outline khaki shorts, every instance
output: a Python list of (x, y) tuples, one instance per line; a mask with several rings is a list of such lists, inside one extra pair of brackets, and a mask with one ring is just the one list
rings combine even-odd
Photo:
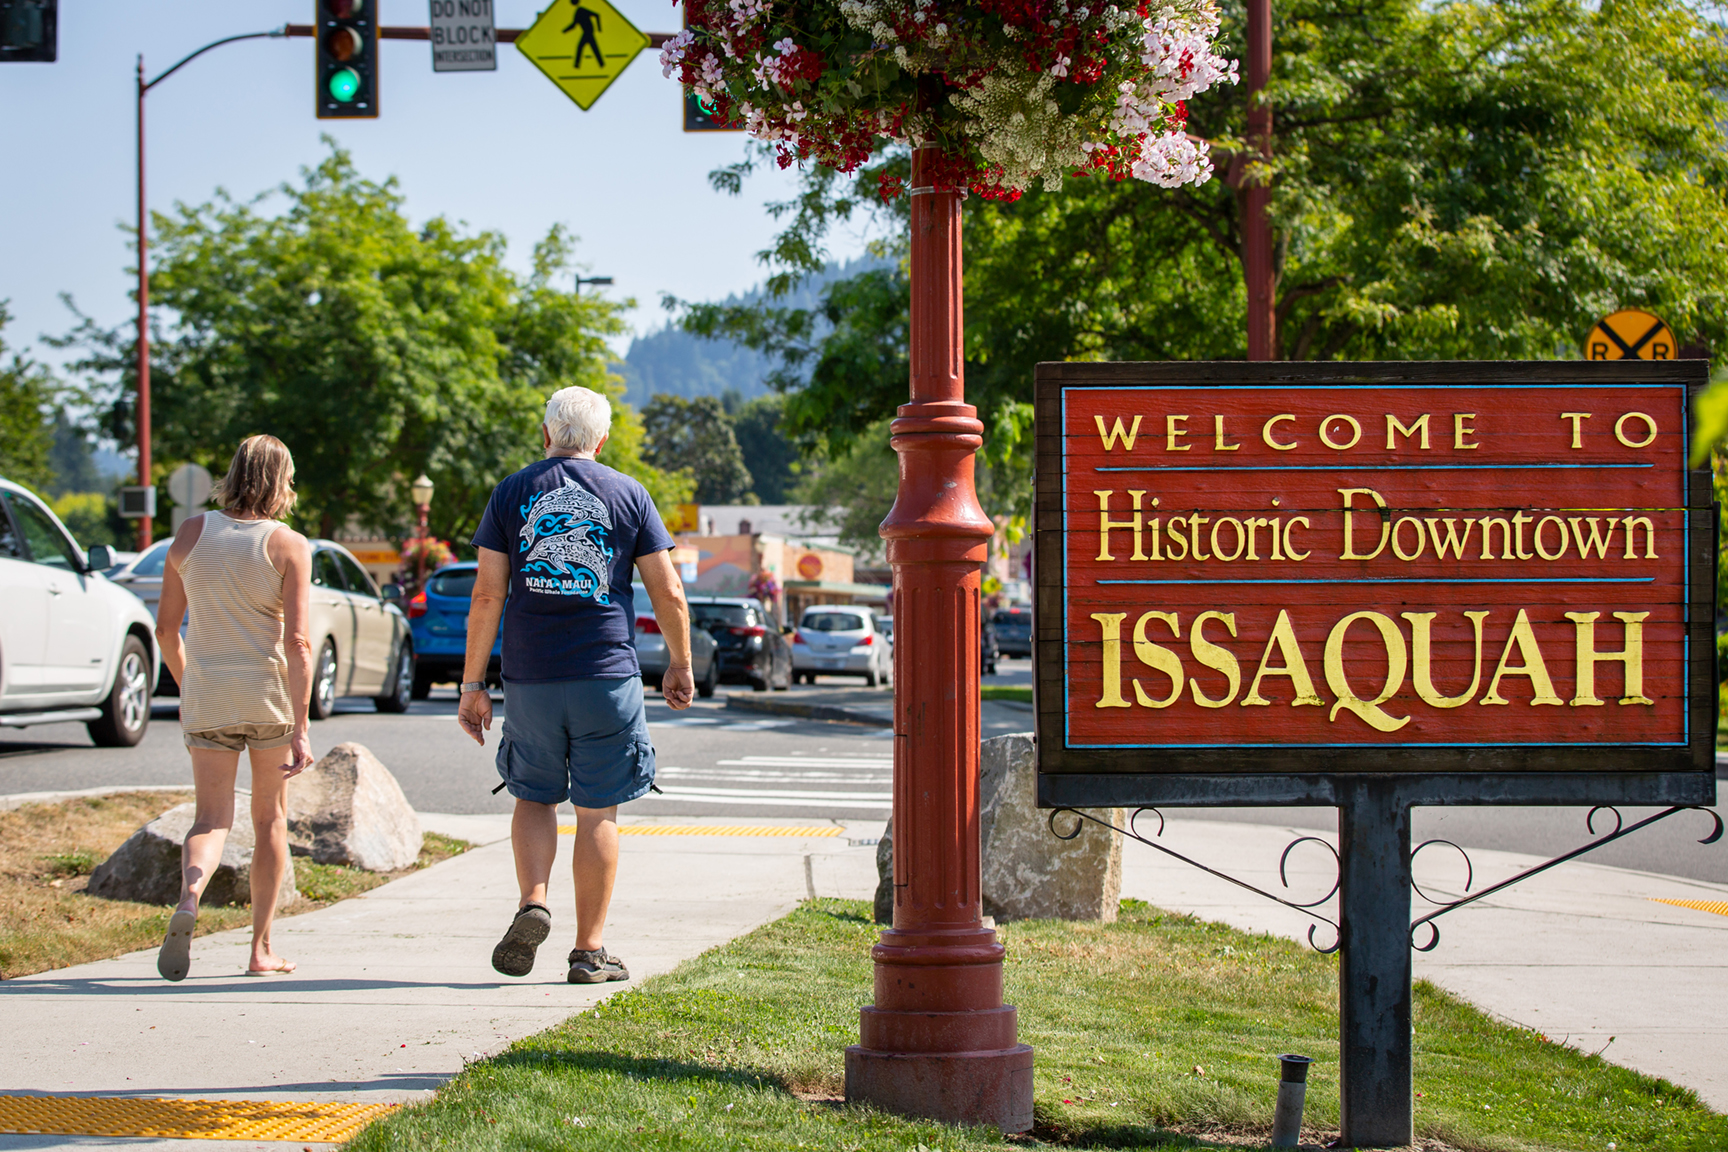
[(266, 750), (285, 747), (292, 742), (292, 725), (276, 723), (241, 723), (201, 732), (187, 731), (183, 733), (185, 745), (189, 748), (211, 749), (238, 752), (245, 749)]

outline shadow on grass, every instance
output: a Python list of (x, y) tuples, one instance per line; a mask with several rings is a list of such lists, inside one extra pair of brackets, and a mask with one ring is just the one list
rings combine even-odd
[(585, 1072), (610, 1073), (630, 1078), (674, 1084), (699, 1082), (712, 1085), (743, 1088), (767, 1088), (783, 1092), (790, 1096), (797, 1094), (782, 1077), (755, 1069), (716, 1066), (662, 1058), (626, 1057), (600, 1050), (559, 1050), (510, 1051), (488, 1058), (487, 1063), (496, 1068), (519, 1068), (543, 1071), (563, 1069)]
[[(818, 1107), (844, 1112), (857, 1107), (837, 1098), (810, 1099), (782, 1076), (746, 1067), (731, 1067), (662, 1058), (635, 1058), (598, 1050), (564, 1049), (502, 1053), (487, 1060), (492, 1067), (544, 1071), (567, 1070), (575, 1072), (603, 1073), (671, 1086), (703, 1085), (775, 1091)], [(1022, 1137), (1005, 1138), (1013, 1144), (1029, 1141), (1075, 1149), (1203, 1149), (1228, 1147), (1196, 1136), (1169, 1131), (1149, 1124), (1074, 1125), (1037, 1107), (1033, 1130)]]
[(1035, 1107), (1034, 1127), (1026, 1136), (1041, 1143), (1066, 1148), (1087, 1149), (1194, 1149), (1217, 1148), (1226, 1146), (1185, 1134), (1168, 1131), (1152, 1125), (1117, 1124), (1074, 1127), (1056, 1120), (1042, 1108)]

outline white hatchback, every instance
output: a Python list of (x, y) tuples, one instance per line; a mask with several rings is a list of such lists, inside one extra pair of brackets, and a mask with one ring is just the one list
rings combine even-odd
[(815, 684), (816, 675), (860, 676), (870, 686), (892, 683), (893, 663), (891, 639), (878, 625), (872, 609), (859, 606), (813, 606), (806, 609), (793, 638), (793, 679)]
[(136, 595), (110, 582), (101, 572), (113, 564), (111, 549), (99, 544), (85, 553), (55, 515), (26, 488), (0, 478), (0, 726), (21, 727), (45, 723), (84, 722), (98, 746), (135, 746), (147, 730), (157, 657), (151, 613)]

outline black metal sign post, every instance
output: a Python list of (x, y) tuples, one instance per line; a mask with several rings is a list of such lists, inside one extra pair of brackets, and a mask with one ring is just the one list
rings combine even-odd
[[(1706, 362), (1039, 365), (1035, 549), (1039, 805), (1081, 821), (1089, 808), (1331, 806), (1339, 809), (1341, 1144), (1383, 1148), (1413, 1141), (1412, 951), (1437, 944), (1436, 916), (1684, 810), (1715, 803), (1715, 519), (1708, 472), (1684, 468), (1690, 398), (1708, 377)], [(1586, 846), (1412, 920), (1412, 807), (1455, 804), (1593, 806), (1636, 805), (1668, 806), (1630, 827), (1620, 820)], [(1495, 541), (1420, 559), (1412, 552), (1426, 526), (1444, 532), (1447, 520), (1494, 525)], [(1650, 527), (1644, 545), (1582, 548), (1607, 514)], [(1376, 538), (1401, 541), (1390, 566), (1370, 555)], [(1180, 859), (1129, 824), (1116, 831)], [(1315, 905), (1260, 893), (1319, 918)], [(1614, 438), (1587, 438), (1587, 419)]]

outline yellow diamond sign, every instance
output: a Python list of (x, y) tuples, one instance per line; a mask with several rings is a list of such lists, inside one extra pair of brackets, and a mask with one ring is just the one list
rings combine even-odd
[(538, 68), (584, 110), (588, 110), (640, 51), (651, 45), (648, 37), (636, 28), (606, 0), (555, 0), (515, 42), (518, 49)]

